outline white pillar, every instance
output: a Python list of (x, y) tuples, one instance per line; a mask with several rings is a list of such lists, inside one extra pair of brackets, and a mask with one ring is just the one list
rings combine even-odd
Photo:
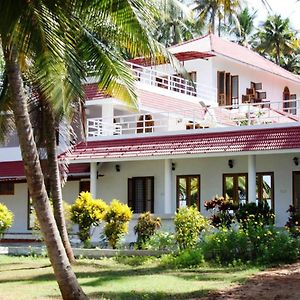
[(103, 122), (102, 127), (103, 131), (103, 135), (113, 135), (114, 127), (114, 111), (113, 104), (109, 103), (107, 105), (107, 103), (102, 105), (102, 118)]
[(256, 156), (254, 155), (249, 155), (248, 158), (248, 202), (255, 202), (256, 200)]
[(165, 159), (164, 162), (164, 213), (167, 214), (171, 214), (172, 212), (172, 164), (171, 159)]
[(90, 162), (90, 191), (92, 195), (93, 198), (96, 198), (97, 196), (97, 164), (96, 162), (92, 162), (91, 164)]

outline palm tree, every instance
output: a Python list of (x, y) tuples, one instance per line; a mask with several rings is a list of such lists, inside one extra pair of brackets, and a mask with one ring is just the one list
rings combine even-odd
[(294, 47), (296, 38), (294, 30), (291, 27), (288, 18), (284, 19), (279, 15), (274, 15), (269, 17), (263, 24), (256, 35), (256, 50), (261, 54), (273, 60), (279, 65), (281, 56), (288, 55), (292, 53), (296, 48)]
[(254, 26), (254, 20), (256, 16), (256, 11), (252, 12), (250, 12), (248, 7), (246, 7), (237, 16), (239, 24), (239, 28), (235, 26), (234, 27), (232, 31), (236, 38), (238, 43), (246, 47), (250, 47), (251, 39), (254, 32), (255, 27)]
[[(203, 22), (208, 22), (208, 28), (209, 32), (215, 33), (218, 27), (218, 34), (220, 37), (222, 27), (230, 22), (234, 21), (238, 25), (237, 15), (240, 9), (241, 5), (240, 0), (195, 0), (195, 5), (194, 9), (197, 13), (198, 22), (202, 23)], [(219, 24), (216, 26), (216, 20)]]
[[(156, 36), (158, 41), (168, 47), (190, 39), (194, 37), (195, 29), (195, 25), (191, 10), (179, 0), (157, 0), (159, 9), (162, 13), (156, 21), (156, 26), (154, 32), (154, 36)], [(199, 31), (199, 27), (196, 29)]]
[[(101, 86), (113, 94), (133, 102), (136, 98), (132, 76), (113, 44), (106, 44), (102, 41), (109, 40), (115, 41), (119, 39), (119, 45), (124, 44), (135, 53), (139, 53), (147, 49), (144, 53), (152, 54), (161, 48), (151, 40), (146, 25), (153, 12), (150, 1), (108, 1), (95, 1), (85, 2), (68, 0), (42, 1), (37, 2), (21, 0), (16, 3), (8, 0), (0, 2), (0, 7), (3, 17), (0, 21), (0, 34), (10, 94), (10, 106), (12, 110), (17, 131), (29, 190), (54, 271), (63, 299), (86, 299), (86, 296), (80, 287), (70, 265), (61, 240), (49, 203), (38, 153), (28, 112), (28, 96), (24, 89), (23, 72), (23, 61), (34, 62), (35, 68), (34, 78), (43, 93), (55, 111), (68, 111), (71, 98), (80, 99), (82, 95), (81, 79), (86, 76), (86, 70), (83, 61), (89, 61), (95, 68), (95, 72), (101, 76)], [(103, 40), (96, 39), (94, 35), (95, 31)]]

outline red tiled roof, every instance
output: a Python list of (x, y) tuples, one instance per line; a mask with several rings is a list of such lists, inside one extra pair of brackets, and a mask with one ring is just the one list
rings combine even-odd
[(254, 151), (282, 150), (287, 149), (300, 149), (300, 126), (295, 127), (278, 128), (264, 129), (256, 129), (210, 133), (206, 132), (190, 134), (134, 138), (97, 141), (83, 142), (76, 146), (71, 154), (66, 155), (67, 159), (71, 160), (86, 159), (117, 159), (122, 158), (127, 159), (139, 157), (147, 157), (179, 155), (201, 154), (212, 153)]
[(247, 48), (230, 41), (221, 38), (213, 34), (209, 34), (202, 37), (198, 38), (173, 46), (169, 48), (170, 52), (176, 55), (187, 52), (196, 51), (200, 51), (217, 55), (221, 55), (234, 60), (257, 68), (283, 77), (289, 79), (293, 81), (300, 82), (300, 78), (294, 74), (284, 69), (272, 62), (266, 59), (257, 53)]
[(84, 87), (85, 99), (88, 100), (99, 100), (107, 98), (109, 98), (111, 97), (107, 95), (102, 91), (101, 91), (96, 83), (92, 83), (90, 84), (86, 84), (82, 87)]
[[(24, 168), (23, 163), (22, 161), (11, 161), (7, 162), (0, 162), (0, 181), (13, 180), (13, 181), (20, 180), (24, 180), (25, 178), (25, 172)], [(90, 164), (86, 163), (82, 164), (75, 164), (69, 165), (69, 175), (72, 176), (76, 176), (76, 174), (81, 175), (79, 174), (89, 173), (90, 169)]]

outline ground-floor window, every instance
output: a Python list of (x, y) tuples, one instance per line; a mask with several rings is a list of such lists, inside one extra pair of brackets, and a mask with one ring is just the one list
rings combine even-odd
[[(248, 202), (248, 175), (245, 173), (241, 174), (223, 174), (223, 195), (233, 201), (235, 205), (244, 204)], [(274, 209), (274, 176), (272, 172), (267, 172), (263, 173), (256, 173), (256, 202), (261, 201), (266, 201), (271, 209)]]
[(14, 183), (12, 182), (0, 182), (0, 195), (14, 195)]
[(141, 213), (149, 211), (154, 213), (154, 177), (134, 177), (132, 178), (128, 178), (128, 204), (132, 209), (134, 213)]
[(266, 201), (268, 204), (270, 208), (274, 210), (274, 174), (271, 172), (267, 173), (257, 173), (256, 178), (256, 200), (257, 202), (262, 201)]
[(223, 193), (224, 197), (228, 197), (231, 200), (237, 205), (241, 204), (245, 204), (248, 200), (248, 177), (246, 173), (242, 174), (223, 174)]
[(177, 208), (185, 207), (187, 206), (196, 205), (200, 210), (200, 175), (179, 175), (181, 176), (177, 176), (177, 182), (176, 186), (177, 190)]

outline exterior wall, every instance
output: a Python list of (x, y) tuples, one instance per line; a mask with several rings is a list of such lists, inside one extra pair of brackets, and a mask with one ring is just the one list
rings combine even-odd
[[(172, 219), (173, 214), (164, 214), (164, 208), (165, 195), (164, 186), (164, 160), (152, 160), (148, 161), (140, 161), (107, 163), (103, 163), (99, 171), (104, 176), (98, 178), (97, 185), (97, 198), (101, 198), (108, 202), (114, 198), (119, 199), (122, 203), (127, 203), (127, 182), (128, 178), (141, 176), (154, 176), (154, 213), (161, 216), (164, 230), (173, 230)], [(217, 194), (222, 196), (223, 184), (223, 173), (247, 173), (248, 163), (248, 156), (229, 156), (227, 157), (176, 159), (171, 160), (175, 165), (175, 169), (172, 173), (172, 197), (171, 212), (175, 214), (176, 208), (176, 175), (200, 175), (200, 212), (207, 215), (204, 205), (204, 201), (211, 199)], [(293, 153), (291, 154), (263, 155), (256, 155), (256, 172), (274, 172), (274, 193), (276, 220), (276, 226), (284, 226), (288, 217), (286, 211), (292, 202), (292, 171), (300, 171), (300, 166), (295, 166), (292, 159), (297, 155)], [(23, 233), (24, 237), (27, 238), (26, 234), (32, 232), (27, 227), (27, 184), (18, 182), (15, 186), (15, 195), (11, 196), (0, 196), (0, 202), (3, 202), (15, 214), (15, 218), (13, 226), (8, 233)], [(63, 189), (63, 199), (69, 203), (73, 203), (77, 197), (79, 192), (79, 180), (67, 182)], [(132, 229), (136, 223), (138, 215), (134, 215), (133, 221), (130, 224), (130, 231), (125, 241), (130, 242), (136, 240)], [(93, 240), (96, 241), (100, 234), (100, 228), (96, 228), (94, 233)], [(234, 164), (233, 168), (229, 168), (228, 163), (229, 158), (233, 160)], [(117, 172), (115, 168), (116, 163), (120, 165), (120, 172)], [(75, 226), (74, 232), (78, 231)], [(14, 238), (13, 234), (9, 237)]]
[(229, 72), (233, 75), (239, 75), (239, 98), (241, 102), (242, 94), (246, 94), (246, 88), (250, 88), (250, 82), (262, 82), (262, 91), (265, 91), (267, 94), (267, 98), (266, 100), (274, 102), (281, 101), (283, 92), (285, 86), (289, 87), (290, 93), (292, 94), (296, 94), (298, 100), (300, 97), (300, 85), (276, 75), (273, 75), (268, 72), (256, 69), (257, 68), (250, 67), (244, 64), (239, 64), (231, 60), (220, 57), (212, 57), (213, 63), (213, 77), (214, 79), (212, 85), (217, 87), (217, 71), (224, 71)]
[(28, 230), (27, 224), (28, 204), (28, 192), (26, 183), (16, 183), (14, 186), (14, 195), (0, 195), (0, 202), (6, 205), (14, 214), (14, 221), (12, 226), (8, 232), (16, 234), (19, 233), (31, 233), (31, 230)]

